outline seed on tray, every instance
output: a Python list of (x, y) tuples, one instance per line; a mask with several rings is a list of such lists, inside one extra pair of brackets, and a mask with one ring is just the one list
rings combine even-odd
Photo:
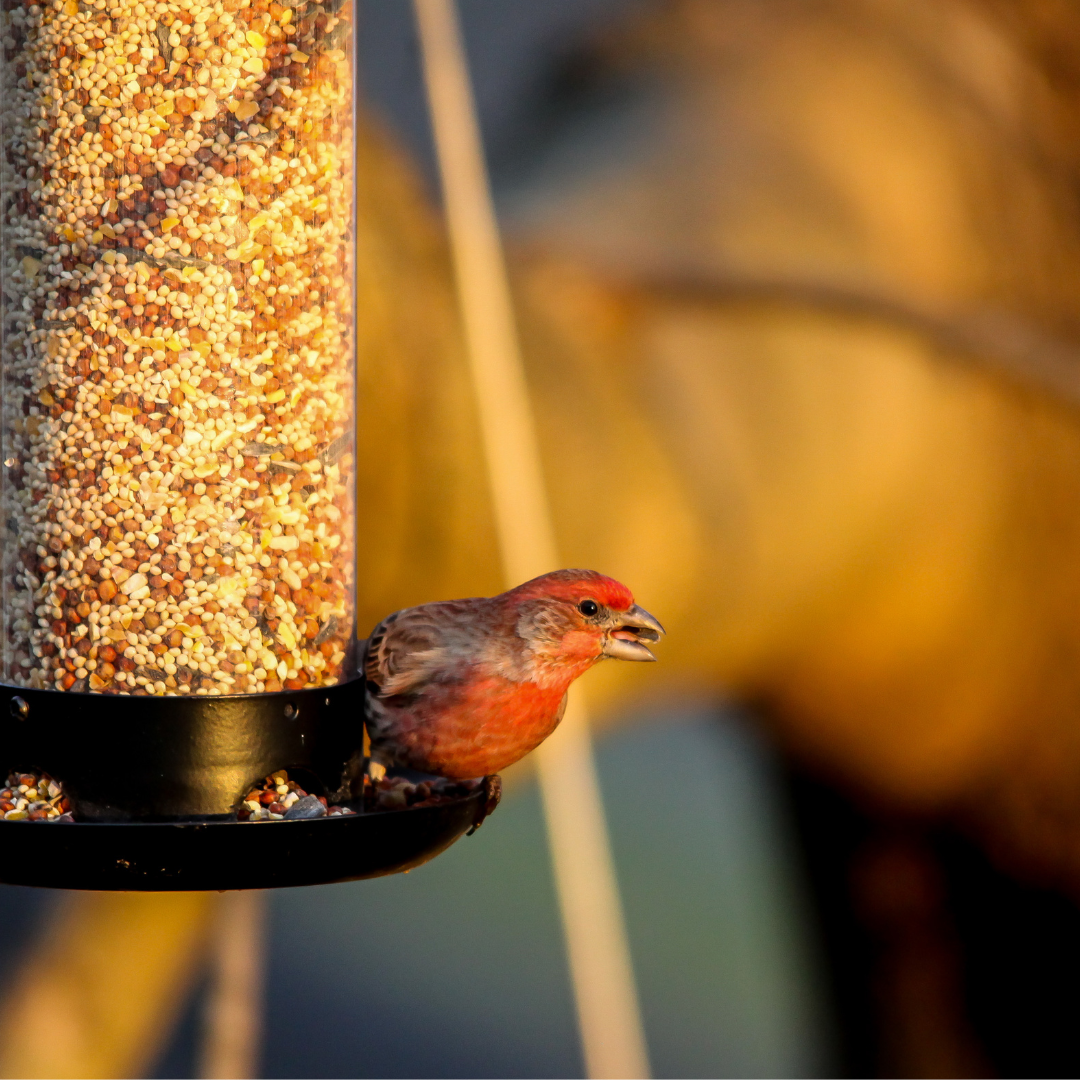
[(5, 787), (0, 790), (0, 819), (7, 821), (27, 821), (68, 822), (73, 821), (69, 803), (60, 784), (47, 774), (39, 773), (13, 773), (8, 776)]
[(267, 777), (247, 794), (237, 812), (237, 820), (242, 821), (294, 820), (328, 816), (352, 815), (356, 812), (346, 806), (329, 805), (326, 798), (309, 794), (295, 782), (289, 780), (287, 772), (279, 771)]
[(284, 814), (285, 819), (289, 820), (298, 819), (308, 819), (326, 816), (328, 812), (326, 805), (318, 798), (312, 795), (305, 795), (292, 804)]

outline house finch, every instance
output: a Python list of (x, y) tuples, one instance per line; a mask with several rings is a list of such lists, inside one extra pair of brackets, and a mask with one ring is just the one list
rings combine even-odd
[(627, 587), (592, 570), (560, 570), (534, 579), (498, 596), (431, 603), (398, 611), (380, 622), (364, 646), (362, 666), (367, 682), (365, 715), (371, 742), (371, 774), (378, 777), (392, 764), (452, 778), (470, 778), (494, 773), (514, 763), (542, 742), (560, 721), (570, 683), (602, 658), (648, 661), (656, 659), (643, 641), (656, 642), (664, 631), (658, 620), (637, 605)]

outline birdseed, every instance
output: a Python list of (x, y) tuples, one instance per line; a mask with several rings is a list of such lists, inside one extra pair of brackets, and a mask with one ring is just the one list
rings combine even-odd
[(0, 790), (0, 819), (7, 821), (50, 821), (69, 822), (73, 820), (68, 802), (61, 785), (47, 774), (39, 773), (13, 773), (8, 776), (5, 787)]
[(5, 0), (2, 13), (2, 283), (2, 550), (4, 633), (0, 678), (18, 686), (140, 695), (261, 693), (330, 685), (345, 677), (353, 638), (352, 593), (351, 2), (240, 0), (54, 0), (44, 5)]
[[(326, 797), (310, 795), (294, 781), (289, 780), (287, 772), (279, 771), (267, 777), (247, 794), (237, 813), (237, 820), (252, 822), (287, 819), (291, 816), (298, 819), (315, 817), (352, 815), (356, 812), (347, 807), (328, 804)], [(314, 809), (303, 813), (306, 808), (300, 804), (306, 800), (315, 800), (322, 809), (321, 813)]]

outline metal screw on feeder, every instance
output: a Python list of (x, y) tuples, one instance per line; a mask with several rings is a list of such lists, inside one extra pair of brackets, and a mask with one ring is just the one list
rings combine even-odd
[(29, 705), (23, 697), (15, 696), (11, 699), (9, 707), (11, 715), (18, 720), (26, 720), (29, 715)]

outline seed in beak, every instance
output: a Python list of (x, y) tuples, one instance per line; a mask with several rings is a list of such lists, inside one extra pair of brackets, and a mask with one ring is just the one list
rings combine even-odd
[(630, 641), (637, 641), (644, 640), (652, 642), (656, 642), (660, 640), (660, 633), (651, 627), (627, 627), (623, 626), (611, 634), (612, 637)]
[(609, 635), (605, 640), (603, 651), (605, 657), (624, 660), (637, 661), (655, 661), (656, 657), (651, 652), (638, 638), (634, 632), (627, 629), (620, 629)]

